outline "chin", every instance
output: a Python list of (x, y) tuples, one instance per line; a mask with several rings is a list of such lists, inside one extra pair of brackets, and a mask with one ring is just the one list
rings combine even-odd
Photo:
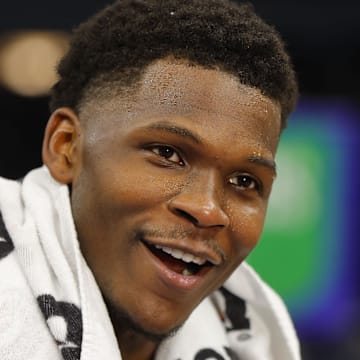
[(115, 330), (115, 332), (121, 331), (126, 332), (130, 332), (142, 336), (146, 339), (156, 343), (160, 342), (167, 338), (174, 336), (184, 323), (177, 325), (169, 324), (170, 320), (165, 321), (155, 316), (151, 316), (151, 320), (144, 317), (141, 319), (133, 316), (119, 306), (108, 299), (104, 299), (112, 322)]

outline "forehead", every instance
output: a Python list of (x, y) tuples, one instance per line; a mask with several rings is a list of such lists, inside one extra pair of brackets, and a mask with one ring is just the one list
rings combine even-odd
[(265, 144), (274, 154), (280, 133), (280, 106), (269, 98), (261, 94), (259, 90), (243, 85), (233, 76), (220, 70), (210, 69), (192, 65), (183, 61), (162, 59), (155, 62), (148, 66), (141, 79), (136, 85), (135, 90), (130, 92), (126, 95), (117, 95), (90, 101), (85, 105), (83, 117), (99, 119), (103, 122), (105, 113), (107, 121), (100, 127), (106, 126), (114, 121), (121, 122), (120, 126), (134, 122), (144, 126), (148, 121), (165, 120), (172, 118), (183, 119), (191, 119), (191, 126), (201, 134), (201, 129), (206, 128), (208, 137), (213, 132), (215, 137), (222, 133), (228, 136), (230, 132), (235, 140), (245, 136), (249, 141)]

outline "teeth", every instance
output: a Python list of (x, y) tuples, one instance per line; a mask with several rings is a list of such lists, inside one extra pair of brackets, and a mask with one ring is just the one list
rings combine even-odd
[(189, 276), (193, 275), (193, 272), (186, 268), (185, 268), (182, 273), (183, 276)]
[(185, 254), (182, 258), (184, 262), (190, 263), (191, 262), (194, 260), (194, 256), (190, 254)]
[(191, 254), (183, 252), (182, 250), (169, 248), (170, 247), (164, 247), (159, 245), (155, 245), (156, 248), (161, 250), (177, 259), (179, 259), (187, 263), (191, 263), (192, 262), (200, 266), (206, 263), (206, 260), (200, 257), (195, 256)]

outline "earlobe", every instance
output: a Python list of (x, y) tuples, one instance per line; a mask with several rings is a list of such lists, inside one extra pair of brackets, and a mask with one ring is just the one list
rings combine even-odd
[(58, 108), (51, 116), (46, 127), (43, 143), (42, 152), (43, 163), (47, 166), (52, 176), (58, 181), (65, 184), (72, 183), (76, 174), (76, 170), (79, 164), (80, 158), (79, 154), (81, 137), (81, 129), (78, 117), (72, 109), (68, 108)]

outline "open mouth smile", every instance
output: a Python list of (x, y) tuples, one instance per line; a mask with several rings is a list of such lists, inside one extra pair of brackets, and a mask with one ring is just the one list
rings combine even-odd
[(208, 271), (209, 271), (217, 265), (219, 265), (219, 261), (214, 256), (205, 254), (198, 254), (181, 249), (163, 245), (153, 243), (148, 241), (142, 240), (142, 242), (155, 259), (159, 269), (167, 280), (173, 285), (180, 287), (191, 288), (201, 281)]

